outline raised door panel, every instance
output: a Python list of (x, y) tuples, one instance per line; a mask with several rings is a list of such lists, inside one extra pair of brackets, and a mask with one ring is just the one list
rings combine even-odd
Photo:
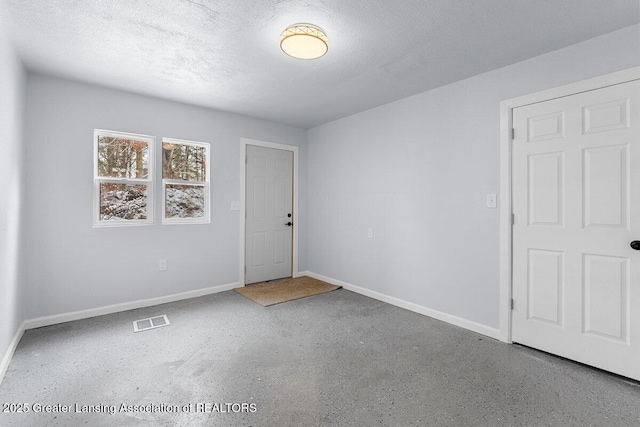
[(529, 117), (527, 123), (527, 128), (528, 142), (533, 142), (564, 138), (564, 112), (555, 112), (553, 113)]
[(252, 217), (256, 219), (264, 219), (266, 215), (266, 178), (263, 176), (258, 176), (253, 178), (253, 194), (252, 213)]
[(629, 183), (629, 172), (628, 145), (585, 149), (583, 158), (584, 196), (584, 227), (628, 228), (629, 208), (628, 195)]
[(253, 158), (253, 167), (256, 169), (266, 169), (267, 167), (267, 157), (262, 155), (254, 155)]
[(528, 252), (528, 318), (531, 319), (560, 326), (562, 326), (563, 314), (564, 264), (564, 253), (557, 251), (530, 249)]
[(266, 257), (266, 233), (262, 232), (253, 232), (252, 235), (252, 240), (253, 244), (251, 249), (252, 251), (252, 258), (253, 262), (252, 267), (262, 267), (265, 265)]
[(585, 134), (597, 132), (601, 132), (627, 128), (630, 126), (630, 98), (611, 101), (583, 107), (583, 131)]
[(283, 220), (287, 217), (288, 212), (290, 203), (291, 202), (287, 203), (287, 197), (290, 197), (291, 192), (290, 189), (290, 182), (285, 178), (278, 178), (280, 177), (274, 179), (274, 210), (275, 208), (274, 217), (279, 218)]
[(285, 234), (286, 234), (284, 230), (279, 230), (274, 232), (274, 264), (282, 264), (286, 262), (287, 246), (287, 240)]
[(584, 254), (583, 259), (584, 318), (583, 325), (583, 333), (625, 342), (628, 340), (628, 319), (629, 267), (628, 258), (615, 257), (606, 255)]
[(563, 226), (564, 212), (564, 156), (562, 152), (550, 153), (533, 155), (529, 156), (528, 165), (528, 208), (529, 225)]

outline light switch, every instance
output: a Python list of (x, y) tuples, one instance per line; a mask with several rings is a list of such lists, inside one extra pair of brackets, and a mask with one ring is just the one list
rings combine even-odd
[(231, 204), (231, 210), (236, 210), (234, 211), (240, 210), (240, 202), (238, 201), (232, 201)]
[(497, 206), (497, 195), (495, 194), (487, 194), (486, 203), (486, 207), (489, 208), (496, 208)]

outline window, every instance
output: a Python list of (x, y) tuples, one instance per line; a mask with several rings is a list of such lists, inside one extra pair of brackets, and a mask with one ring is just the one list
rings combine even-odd
[(210, 223), (209, 202), (209, 144), (203, 143), (170, 139), (165, 138), (162, 145), (163, 191), (163, 211), (162, 222), (167, 224), (178, 223)]
[(152, 182), (153, 148), (155, 141), (155, 137), (100, 130), (94, 130), (94, 226), (144, 225), (153, 223), (153, 214), (152, 199), (153, 191)]

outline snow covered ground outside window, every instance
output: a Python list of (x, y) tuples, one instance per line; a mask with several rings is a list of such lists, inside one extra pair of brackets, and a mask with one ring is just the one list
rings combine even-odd
[(165, 191), (165, 218), (204, 218), (205, 202), (204, 186), (185, 185), (173, 184), (167, 184)]
[(147, 206), (146, 185), (141, 185), (100, 183), (100, 221), (128, 220), (142, 220), (147, 219)]

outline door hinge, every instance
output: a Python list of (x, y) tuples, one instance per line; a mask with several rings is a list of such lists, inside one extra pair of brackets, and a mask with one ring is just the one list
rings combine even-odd
[(513, 212), (511, 215), (511, 224), (514, 225), (515, 223), (515, 215)]
[(511, 132), (511, 136), (512, 140), (515, 140), (515, 128), (512, 128)]
[(514, 299), (511, 299), (511, 310), (515, 309), (514, 308)]

